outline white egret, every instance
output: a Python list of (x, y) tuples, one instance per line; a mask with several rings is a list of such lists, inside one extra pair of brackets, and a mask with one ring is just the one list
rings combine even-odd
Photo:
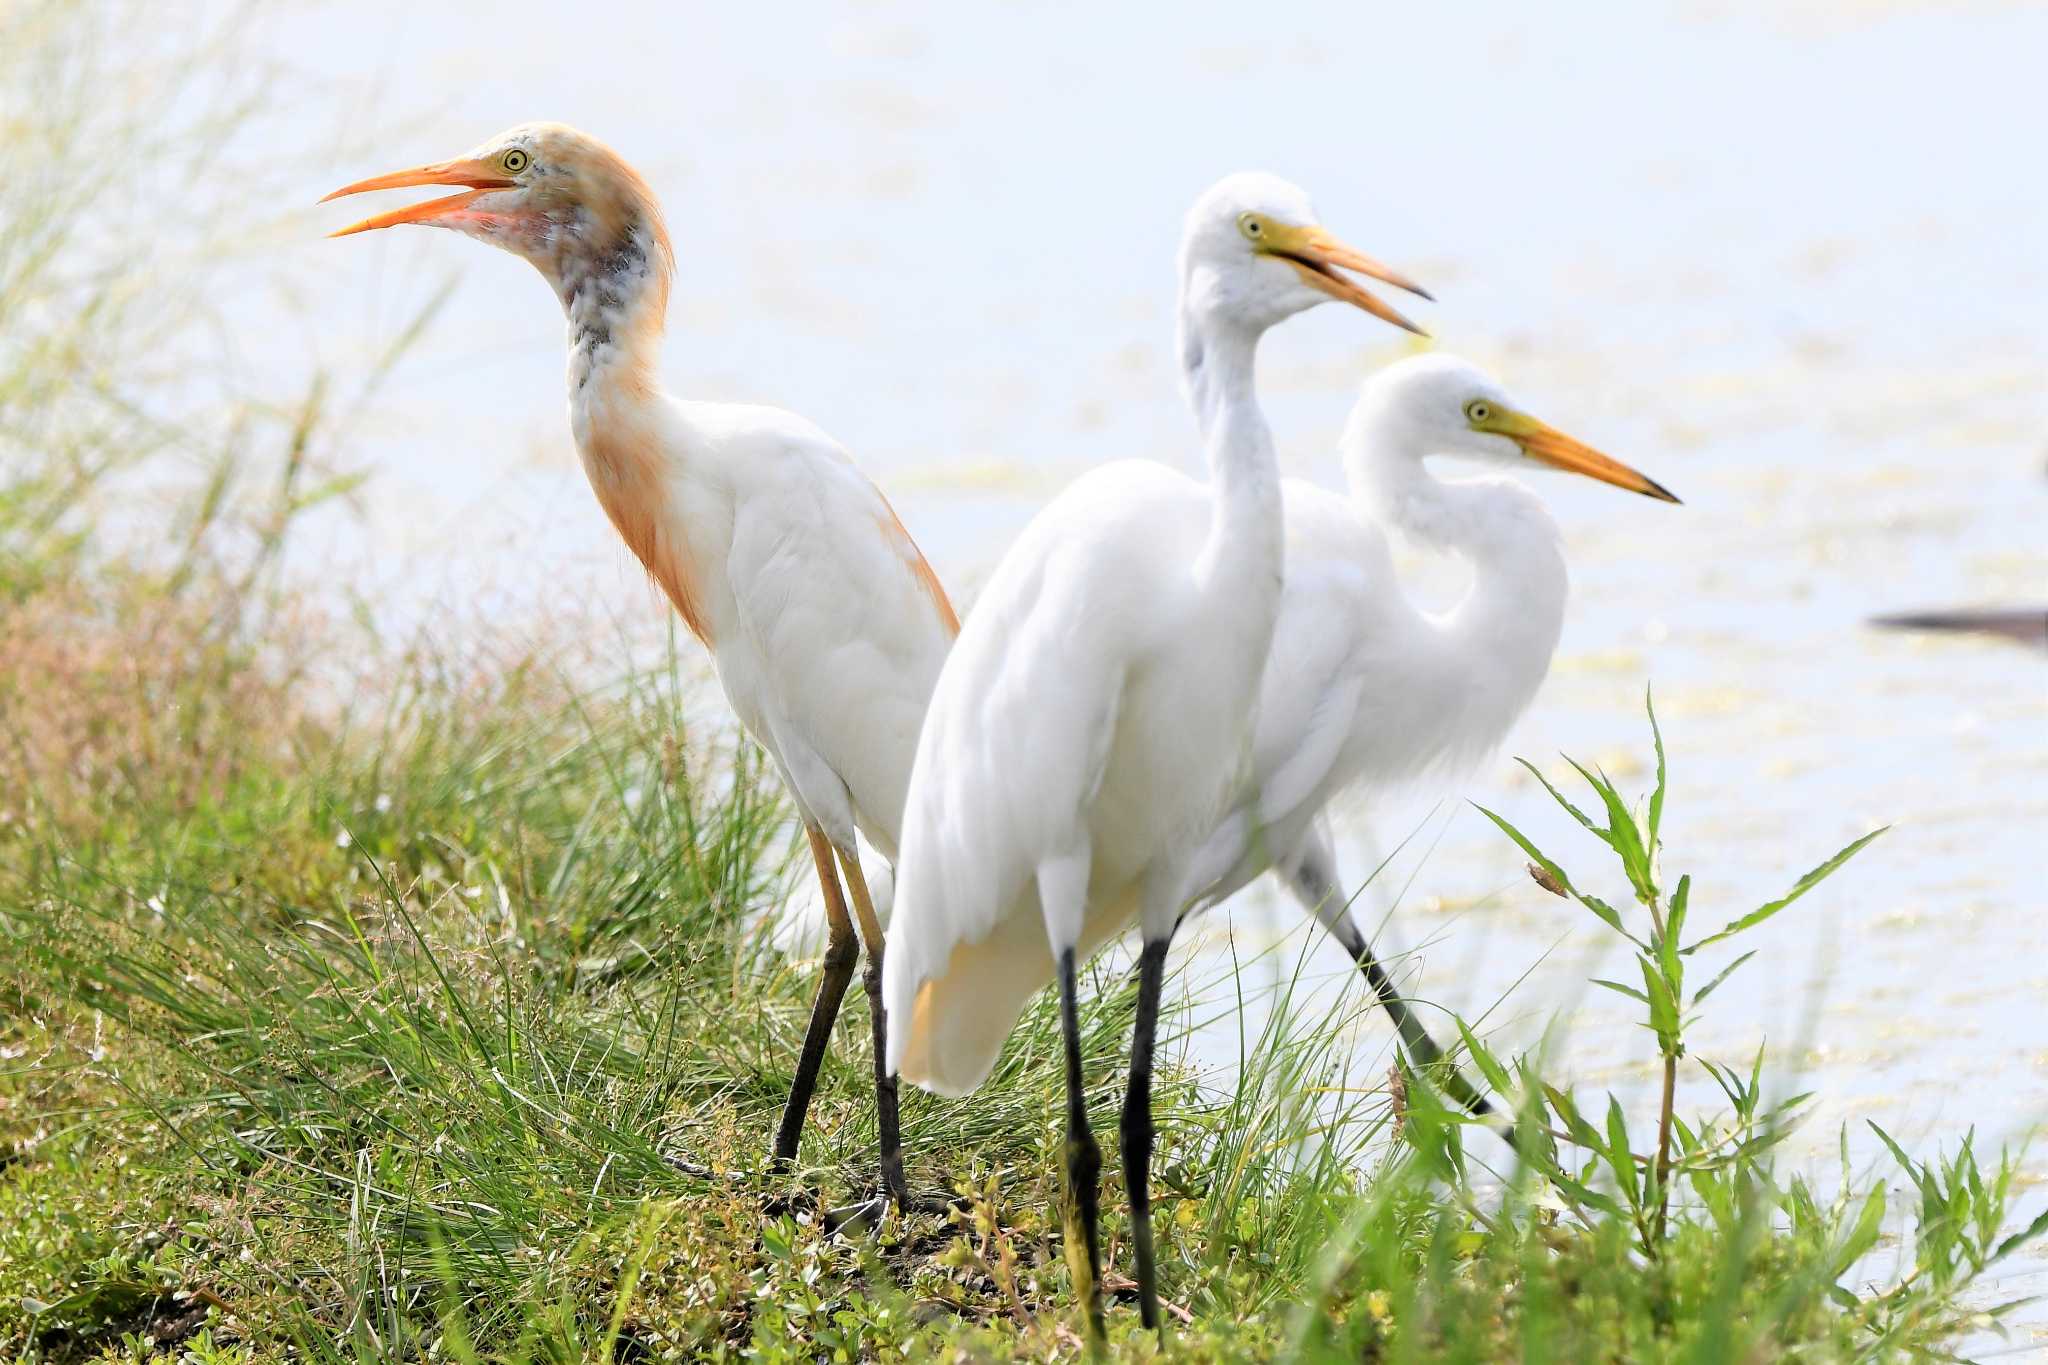
[[(1438, 352), (1397, 362), (1369, 379), (1341, 438), (1348, 497), (1297, 479), (1285, 482), (1286, 579), (1258, 702), (1252, 777), (1196, 856), (1194, 914), (1228, 897), (1270, 866), (1356, 960), (1416, 1063), (1428, 1064), (1440, 1051), (1396, 991), (1349, 912), (1322, 811), (1337, 794), (1354, 787), (1379, 790), (1425, 776), (1455, 774), (1492, 752), (1536, 695), (1560, 637), (1568, 586), (1559, 528), (1538, 497), (1512, 479), (1490, 476), (1447, 482), (1430, 475), (1425, 461), (1439, 455), (1505, 469), (1559, 468), (1671, 503), (1679, 500), (1655, 482), (1529, 415), (1480, 368)], [(1418, 610), (1401, 586), (1388, 542), (1388, 528), (1426, 549), (1464, 559), (1473, 576), (1461, 599), (1441, 615)], [(1489, 1112), (1486, 1102), (1453, 1072), (1440, 1078), (1475, 1114)]]
[(406, 186), (462, 186), (460, 192), (372, 217), (334, 236), (411, 223), (453, 229), (526, 258), (553, 285), (569, 321), (569, 408), (572, 433), (594, 493), (616, 530), (712, 656), (723, 690), (746, 730), (773, 758), (803, 821), (830, 925), (824, 971), (773, 1150), (779, 1167), (793, 1161), (827, 1041), (858, 956), (847, 894), (867, 945), (883, 1187), (900, 1207), (906, 1203), (894, 1077), (884, 1065), (886, 1017), (881, 996), (882, 935), (856, 848), (857, 831), (885, 858), (894, 858), (915, 740), (933, 684), (958, 625), (940, 583), (883, 496), (834, 441), (804, 419), (770, 407), (683, 401), (660, 391), (654, 377), (675, 261), (660, 210), (646, 182), (608, 146), (561, 124), (524, 124), (456, 159), (355, 182), (326, 198)]
[(1410, 326), (1340, 269), (1415, 288), (1323, 232), (1301, 190), (1268, 175), (1233, 175), (1204, 193), (1187, 217), (1180, 255), (1179, 360), (1212, 466), (1209, 484), (1148, 461), (1112, 463), (1078, 479), (1033, 520), (996, 568), (941, 673), (918, 744), (904, 820), (883, 993), (893, 1019), (889, 1063), (911, 1081), (947, 1095), (966, 1093), (984, 1080), (1026, 999), (1058, 976), (1067, 1082), (1066, 1251), (1092, 1336), (1102, 1334), (1096, 1199), (1101, 1157), (1084, 1112), (1076, 1007), (1076, 963), (1138, 917), (1143, 932), (1139, 1021), (1120, 1133), (1145, 1323), (1159, 1324), (1148, 1196), (1151, 1054), (1166, 943), (1195, 885), (1193, 860), (1239, 772), (1282, 587), (1281, 492), (1273, 444), (1254, 392), (1255, 347), (1269, 326), (1333, 297)]

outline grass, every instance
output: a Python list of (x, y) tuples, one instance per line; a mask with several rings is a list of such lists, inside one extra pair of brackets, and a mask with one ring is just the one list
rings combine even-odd
[[(577, 692), (531, 668), (467, 687), (425, 680), (274, 732), (275, 694), (241, 668), (197, 742), (222, 756), (182, 782), (115, 781), (60, 802), (31, 787), (0, 842), (0, 1350), (25, 1361), (135, 1359), (172, 1350), (203, 1360), (897, 1358), (953, 1350), (988, 1359), (1076, 1352), (1053, 1209), (1060, 1098), (1055, 1019), (1044, 1001), (1026, 1019), (991, 1085), (965, 1102), (907, 1102), (913, 1183), (972, 1194), (972, 1214), (889, 1226), (875, 1241), (833, 1239), (765, 1197), (795, 1187), (838, 1202), (865, 1188), (873, 1138), (860, 996), (839, 1030), (794, 1185), (768, 1178), (762, 1159), (805, 1019), (810, 975), (769, 949), (766, 919), (787, 886), (790, 846), (782, 805), (750, 749), (685, 727), (676, 670)], [(1797, 1101), (1772, 1102), (1763, 1057), (1711, 1069), (1728, 1099), (1720, 1114), (1629, 1116), (1548, 1083), (1536, 1058), (1501, 1058), (1473, 1036), (1467, 1061), (1520, 1103), (1521, 1160), (1496, 1184), (1466, 1153), (1470, 1132), (1419, 1077), (1360, 1077), (1341, 1039), (1368, 1005), (1357, 989), (1314, 1009), (1283, 992), (1222, 1090), (1169, 1067), (1162, 1084), (1157, 1222), (1178, 1354), (1194, 1359), (1559, 1360), (1891, 1359), (1932, 1352), (1997, 1311), (1966, 1291), (2032, 1230), (2012, 1228), (2013, 1164), (1962, 1148), (1925, 1164), (1899, 1152), (1899, 1179), (1919, 1203), (1895, 1273), (1873, 1277), (1886, 1186), (1845, 1168), (1838, 1183), (1777, 1173), (1772, 1151)], [(1099, 1121), (1113, 1121), (1132, 1000), (1122, 971), (1103, 966), (1087, 996), (1086, 1043)], [(115, 670), (36, 690), (8, 677), (10, 733), (32, 731), (40, 701), (119, 731), (135, 697)], [(1642, 907), (1613, 915), (1656, 961), (1660, 938)], [(1141, 1358), (1153, 1351), (1128, 1310), (1113, 1314), (1118, 1349)], [(1591, 884), (1540, 853), (1558, 885), (1592, 902)], [(1113, 1214), (1111, 1273), (1128, 1268)]]
[[(266, 107), (228, 29), (168, 40), (93, 5), (44, 0), (0, 13), (0, 175), (11, 188), (0, 208), (0, 1358), (35, 1362), (1006, 1358), (1077, 1354), (1054, 1204), (1062, 1098), (1051, 1002), (1028, 1012), (989, 1085), (965, 1102), (905, 1099), (912, 1184), (965, 1194), (970, 1210), (837, 1240), (780, 1195), (864, 1192), (874, 1140), (864, 997), (849, 997), (793, 1180), (769, 1177), (763, 1158), (808, 1011), (811, 967), (773, 952), (768, 927), (795, 874), (787, 811), (758, 755), (723, 726), (692, 724), (705, 678), (692, 648), (673, 645), (659, 668), (596, 686), (552, 659), (467, 657), (374, 637), (345, 603), (289, 587), (278, 566), (303, 516), (355, 486), (354, 413), (404, 355), (425, 314), (356, 374), (312, 373), (281, 397), (238, 389), (194, 283), (236, 252), (201, 173)], [(1300, 990), (1303, 963), (1278, 963), (1279, 996), (1256, 1009), (1206, 988), (1164, 1024), (1154, 1205), (1175, 1356), (1190, 1360), (1935, 1360), (2006, 1312), (1978, 1282), (2043, 1227), (2018, 1221), (2013, 1160), (1962, 1141), (1929, 1158), (1891, 1146), (1894, 1171), (1782, 1172), (1777, 1145), (1803, 1107), (1757, 1058), (1694, 1058), (1686, 1031), (1738, 954), (1854, 846), (1769, 905), (1716, 920), (1664, 871), (1661, 742), (1654, 794), (1633, 804), (1595, 771), (1583, 825), (1605, 872), (1524, 844), (1548, 884), (1632, 942), (1641, 980), (1603, 983), (1638, 1002), (1659, 1067), (1706, 1067), (1726, 1102), (1712, 1113), (1638, 1112), (1557, 1085), (1550, 1058), (1504, 1056), (1465, 1030), (1465, 1059), (1516, 1111), (1519, 1155), (1495, 1176), (1474, 1155), (1497, 1151), (1413, 1073), (1380, 1074), (1344, 1042), (1373, 1008), (1356, 985), (1337, 997)], [(1122, 965), (1105, 959), (1085, 991), (1084, 1042), (1098, 1131), (1113, 1131), (1133, 1001)], [(174, 179), (186, 192), (151, 252), (121, 252), (101, 236)], [(1202, 1014), (1241, 1020), (1239, 1066), (1198, 1077), (1181, 1046)], [(1114, 1169), (1105, 1192), (1111, 1285), (1129, 1268)], [(1135, 1359), (1157, 1352), (1127, 1307), (1112, 1312), (1113, 1349)], [(116, 148), (134, 177), (101, 176)]]

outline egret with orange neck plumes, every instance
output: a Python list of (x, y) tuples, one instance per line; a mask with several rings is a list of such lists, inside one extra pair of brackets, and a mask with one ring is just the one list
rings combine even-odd
[(1194, 886), (1195, 857), (1241, 771), (1282, 588), (1282, 494), (1273, 443), (1254, 391), (1254, 353), (1265, 330), (1332, 297), (1410, 327), (1346, 270), (1422, 292), (1321, 229), (1302, 190), (1266, 174), (1230, 176), (1203, 194), (1186, 219), (1180, 258), (1180, 364), (1211, 466), (1206, 484), (1155, 462), (1123, 461), (1083, 475), (1033, 520), (998, 565), (941, 674), (918, 744), (905, 817), (883, 994), (894, 1020), (889, 1059), (905, 1078), (941, 1093), (964, 1094), (984, 1081), (1026, 1000), (1054, 978), (1059, 984), (1067, 1089), (1065, 1250), (1092, 1340), (1102, 1337), (1097, 1207), (1100, 1154), (1086, 1117), (1076, 999), (1076, 963), (1138, 919), (1143, 939), (1137, 1026), (1121, 1132), (1142, 1315), (1148, 1328), (1160, 1325), (1148, 1193), (1151, 1061), (1167, 943)]
[(559, 124), (514, 127), (459, 158), (352, 183), (326, 198), (411, 186), (457, 187), (458, 192), (374, 216), (333, 235), (411, 224), (452, 229), (528, 259), (555, 290), (569, 322), (568, 394), (572, 433), (593, 492), (615, 529), (711, 656), (725, 694), (747, 731), (772, 756), (802, 819), (827, 912), (828, 938), (822, 978), (773, 1150), (779, 1166), (792, 1163), (830, 1032), (858, 957), (854, 920), (867, 948), (884, 1195), (903, 1207), (908, 1199), (901, 1157), (895, 1078), (885, 1069), (887, 1019), (881, 995), (884, 940), (855, 841), (858, 832), (887, 860), (895, 857), (912, 756), (926, 703), (959, 624), (939, 582), (883, 496), (831, 438), (801, 418), (774, 408), (681, 400), (660, 390), (655, 374), (675, 259), (659, 208), (645, 180), (603, 143)]

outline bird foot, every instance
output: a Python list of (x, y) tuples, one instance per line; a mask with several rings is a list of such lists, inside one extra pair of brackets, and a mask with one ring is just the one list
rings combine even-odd
[(748, 1172), (733, 1170), (720, 1170), (675, 1154), (663, 1154), (661, 1159), (666, 1166), (687, 1177), (713, 1183), (721, 1183), (737, 1187), (751, 1183), (752, 1177)]
[[(860, 1202), (825, 1211), (819, 1215), (821, 1225), (827, 1233), (851, 1235), (872, 1235), (881, 1225), (885, 1214), (896, 1202), (884, 1194), (876, 1194)], [(947, 1218), (956, 1211), (967, 1212), (972, 1210), (972, 1202), (956, 1196), (935, 1193), (908, 1197), (900, 1207), (905, 1214)]]
[(821, 1227), (829, 1234), (853, 1236), (872, 1235), (881, 1225), (891, 1203), (886, 1197), (879, 1195), (861, 1202), (823, 1211), (820, 1216)]

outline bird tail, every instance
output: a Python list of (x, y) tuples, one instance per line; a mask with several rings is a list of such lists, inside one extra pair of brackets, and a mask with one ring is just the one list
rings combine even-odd
[[(942, 970), (918, 982), (907, 1019), (891, 1029), (890, 1058), (901, 1077), (933, 1093), (956, 1097), (971, 1093), (987, 1079), (1019, 1017), (1035, 994), (1054, 980), (1056, 969), (1034, 889), (1000, 919), (992, 932), (978, 941), (955, 943)], [(1086, 916), (1076, 957), (1084, 960), (1132, 919), (1137, 903), (1135, 891)]]

